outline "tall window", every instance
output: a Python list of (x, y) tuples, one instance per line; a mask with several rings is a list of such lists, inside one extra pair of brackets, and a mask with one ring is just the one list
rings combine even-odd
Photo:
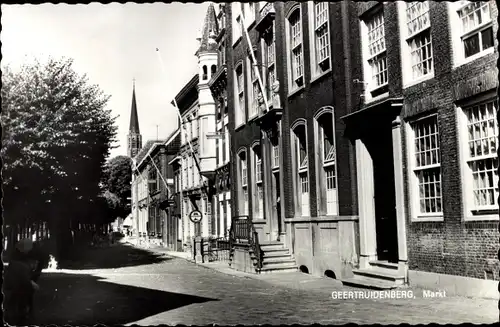
[(263, 56), (264, 66), (266, 70), (264, 83), (266, 87), (266, 92), (265, 96), (267, 97), (269, 107), (273, 106), (272, 98), (274, 94), (272, 88), (276, 80), (275, 54), (275, 24), (273, 20), (272, 27), (267, 30), (263, 36)]
[(430, 26), (429, 5), (428, 1), (423, 2), (410, 2), (406, 3), (406, 7), (407, 29), (408, 37), (407, 41), (410, 52), (411, 62), (411, 75), (413, 80), (433, 73), (433, 52)]
[(258, 145), (253, 148), (254, 158), (254, 171), (255, 177), (254, 175), (255, 185), (255, 197), (254, 212), (253, 216), (256, 218), (264, 218), (263, 212), (263, 208), (264, 194), (262, 178), (262, 170), (261, 149)]
[(296, 170), (297, 182), (297, 197), (300, 209), (300, 214), (303, 216), (310, 216), (309, 199), (309, 187), (308, 164), (307, 144), (306, 137), (306, 129), (305, 125), (298, 125), (293, 131), (293, 136), (294, 156)]
[(239, 65), (235, 70), (236, 84), (236, 110), (235, 114), (236, 126), (244, 123), (245, 115), (245, 102), (244, 85), (244, 81), (243, 66)]
[(232, 15), (233, 19), (232, 26), (232, 30), (233, 38), (232, 36), (233, 44), (237, 42), (242, 36), (242, 30), (241, 19), (240, 15), (242, 14), (242, 4), (238, 2), (232, 2), (231, 5)]
[(311, 65), (313, 77), (318, 75), (330, 68), (330, 58), (329, 13), (328, 7), (330, 2), (324, 2), (309, 2), (309, 16), (311, 36), (311, 51), (313, 54), (311, 57), (312, 65)]
[(273, 165), (273, 169), (275, 168), (279, 168), (280, 164), (280, 154), (279, 141), (276, 142), (276, 143), (272, 145), (272, 149), (273, 157), (272, 155), (273, 161), (272, 160)]
[(417, 216), (427, 216), (431, 215), (442, 214), (441, 170), (440, 161), (440, 142), (437, 116), (436, 115), (420, 120), (412, 124), (414, 141), (413, 156), (413, 172), (415, 185), (416, 199)]
[(493, 47), (494, 43), (494, 39), (491, 15), (490, 1), (473, 2), (465, 1), (458, 2), (461, 6), (457, 12), (461, 23), (461, 39), (464, 57), (467, 58)]
[(291, 87), (290, 85), (291, 90), (295, 89), (303, 85), (303, 58), (302, 35), (302, 24), (300, 14), (300, 8), (296, 8), (293, 12), (288, 19), (289, 58), (291, 65)]
[[(259, 106), (258, 99), (260, 89), (258, 81), (258, 77), (256, 73), (255, 74), (255, 69), (254, 65), (257, 64), (253, 62), (251, 55), (249, 55), (247, 61), (248, 59), (248, 68), (250, 72), (250, 75), (249, 73), (250, 79), (249, 84), (252, 85), (252, 92), (249, 96), (249, 117), (252, 117), (258, 114), (258, 110)], [(254, 55), (256, 59), (257, 54), (255, 51)]]
[(155, 167), (151, 167), (149, 168), (148, 177), (148, 182), (149, 188), (148, 186), (149, 192), (149, 193), (153, 193), (157, 191), (157, 174), (155, 169), (153, 168)]
[(489, 100), (489, 101), (463, 108), (466, 118), (467, 144), (463, 147), (467, 148), (465, 156), (468, 169), (466, 169), (468, 182), (469, 187), (466, 190), (470, 205), (470, 209), (474, 211), (498, 209), (497, 198), (499, 197), (497, 163), (498, 131), (497, 117), (498, 105), (497, 100)]
[(367, 60), (371, 73), (368, 77), (370, 81), (369, 88), (372, 90), (380, 88), (388, 83), (387, 60), (385, 39), (384, 18), (384, 14), (383, 10), (380, 10), (369, 19), (366, 22), (367, 36)]
[(243, 151), (239, 154), (240, 167), (241, 183), (241, 199), (240, 203), (241, 205), (240, 210), (240, 214), (243, 215), (248, 215), (248, 179), (247, 162), (246, 153), (247, 152)]
[(335, 136), (333, 122), (333, 113), (329, 112), (326, 112), (317, 119), (317, 141), (319, 158), (318, 163), (320, 166), (318, 179), (319, 193), (319, 197), (320, 201), (319, 206), (320, 211), (329, 215), (338, 215), (338, 197), (336, 171)]

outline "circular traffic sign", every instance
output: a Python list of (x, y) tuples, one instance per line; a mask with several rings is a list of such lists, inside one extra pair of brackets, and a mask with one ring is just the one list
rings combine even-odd
[(197, 223), (201, 221), (202, 217), (202, 213), (200, 212), (201, 211), (195, 210), (191, 212), (189, 216), (190, 220), (194, 223)]

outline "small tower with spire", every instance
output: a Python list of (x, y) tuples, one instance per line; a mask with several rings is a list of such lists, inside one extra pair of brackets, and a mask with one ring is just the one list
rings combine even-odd
[(128, 143), (127, 152), (128, 156), (132, 158), (136, 156), (139, 151), (142, 147), (142, 136), (140, 133), (138, 117), (136, 100), (135, 89), (135, 78), (133, 81), (133, 89), (132, 100), (130, 121), (129, 132), (127, 138)]
[(198, 38), (199, 44), (199, 48), (195, 54), (198, 58), (199, 72), (198, 94), (199, 98), (199, 111), (198, 115), (200, 122), (200, 138), (203, 138), (200, 144), (199, 156), (200, 160), (200, 173), (206, 177), (210, 178), (215, 172), (216, 160), (216, 146), (215, 139), (206, 136), (212, 135), (216, 132), (216, 128), (215, 111), (216, 113), (215, 103), (209, 85), (209, 81), (218, 72), (218, 46), (216, 39), (219, 32), (216, 14), (213, 3), (210, 3)]

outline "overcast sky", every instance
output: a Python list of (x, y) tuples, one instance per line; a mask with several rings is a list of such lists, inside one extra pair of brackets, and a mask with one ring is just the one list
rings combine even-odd
[[(104, 4), (94, 3), (87, 5), (44, 4), (40, 5), (2, 5), (2, 29), (0, 37), (2, 44), (2, 65), (10, 64), (14, 69), (24, 62), (37, 58), (43, 60), (49, 56), (56, 58), (66, 57), (74, 59), (74, 69), (80, 74), (87, 74), (90, 83), (99, 85), (105, 94), (111, 95), (108, 106), (118, 118), (118, 149), (112, 150), (111, 157), (118, 155), (126, 155), (126, 137), (129, 126), (133, 79), (136, 78), (136, 94), (140, 127), (144, 145), (148, 139), (157, 139), (157, 124), (159, 138), (166, 138), (177, 126), (177, 115), (170, 102), (173, 97), (192, 77), (197, 71), (197, 59), (194, 55), (198, 45), (196, 39), (202, 26), (209, 2), (201, 4), (165, 3), (145, 4)], [(159, 48), (165, 69), (164, 74), (156, 48)]]

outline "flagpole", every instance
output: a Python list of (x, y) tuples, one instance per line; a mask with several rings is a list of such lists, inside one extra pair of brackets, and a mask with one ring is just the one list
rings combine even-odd
[(250, 53), (253, 63), (254, 71), (257, 77), (259, 86), (262, 94), (266, 110), (266, 112), (269, 111), (268, 99), (267, 98), (263, 85), (262, 79), (258, 68), (258, 64), (254, 55), (253, 46), (247, 30), (245, 27), (245, 21), (243, 15), (240, 15), (241, 21), (241, 28), (244, 32), (248, 45), (250, 48)]

